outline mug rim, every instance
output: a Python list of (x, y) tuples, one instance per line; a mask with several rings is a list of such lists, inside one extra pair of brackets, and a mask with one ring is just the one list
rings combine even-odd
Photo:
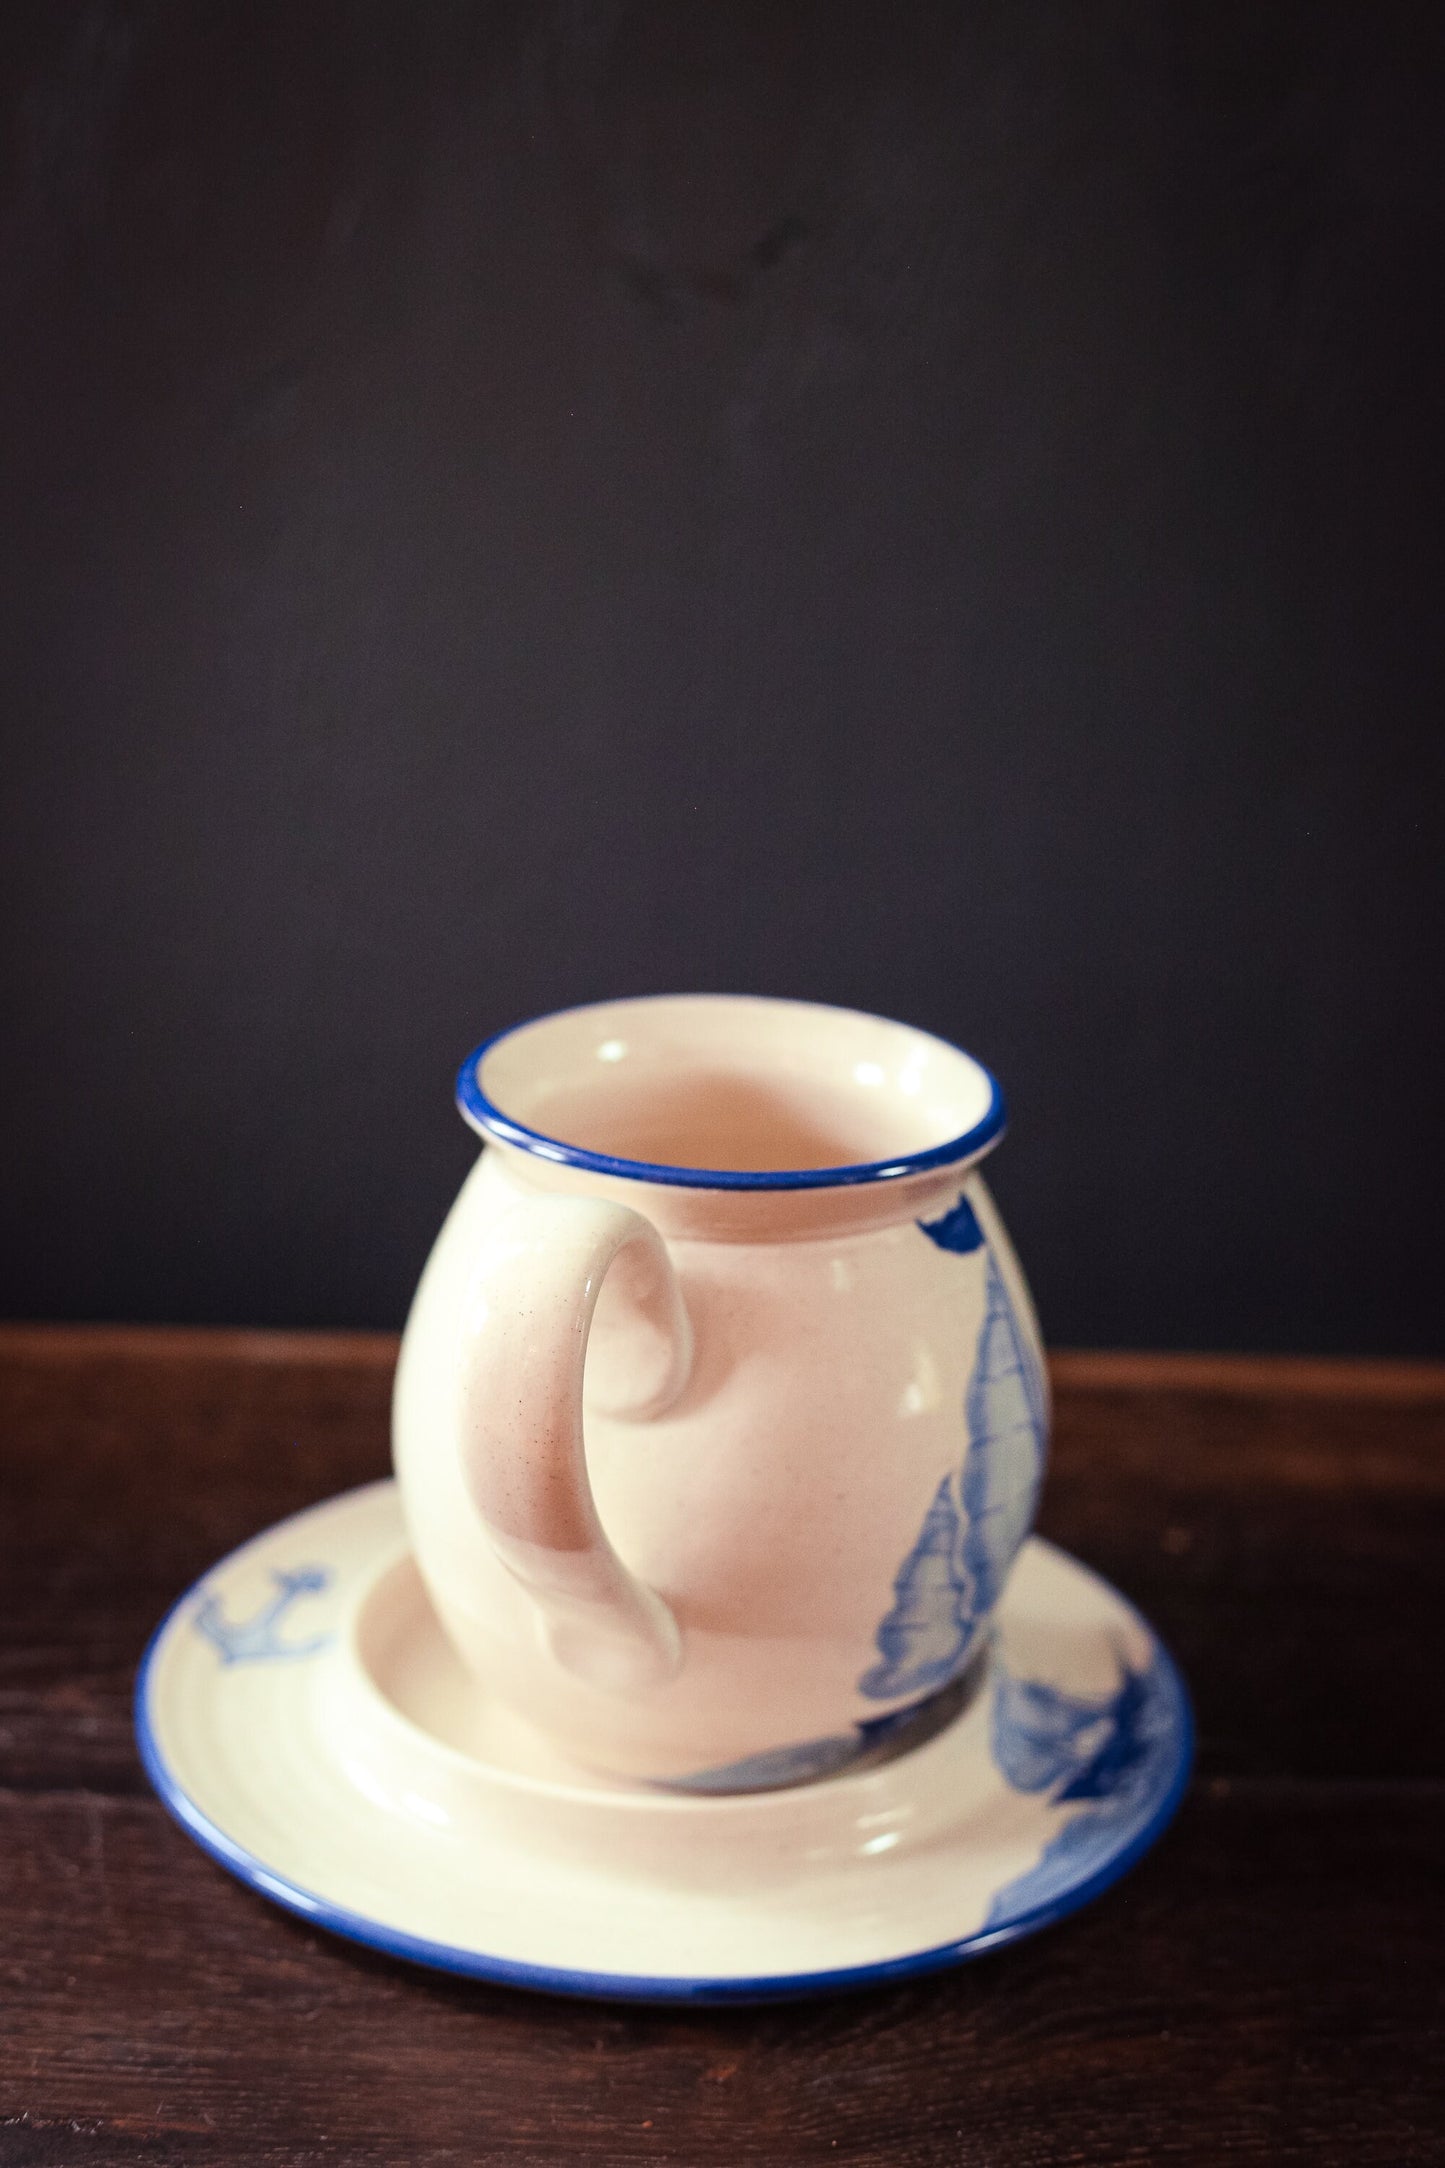
[(503, 1142), (549, 1163), (608, 1177), (699, 1190), (758, 1192), (842, 1188), (900, 1180), (975, 1157), (1001, 1137), (1008, 1122), (1003, 1090), (994, 1074), (965, 1049), (917, 1026), (904, 1027), (948, 1053), (968, 1061), (987, 1083), (990, 1103), (971, 1127), (939, 1144), (885, 1159), (834, 1166), (788, 1169), (708, 1169), (629, 1159), (569, 1143), (519, 1122), (496, 1105), (482, 1089), (478, 1076), (484, 1059), (503, 1042), (536, 1025), (628, 1002), (703, 1000), (714, 1002), (757, 1002), (861, 1018), (872, 1023), (897, 1026), (897, 1020), (846, 1007), (770, 995), (657, 993), (575, 1004), (509, 1025), (481, 1042), (466, 1056), (457, 1073), (455, 1101), (466, 1122), (486, 1139)]

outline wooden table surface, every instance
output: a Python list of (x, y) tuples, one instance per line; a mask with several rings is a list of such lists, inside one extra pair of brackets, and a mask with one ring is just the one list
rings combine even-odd
[(186, 1840), (147, 1790), (131, 1739), (130, 1689), (146, 1635), (175, 1596), (221, 1554), (281, 1515), (387, 1469), (389, 1339), (13, 1327), (0, 1330), (0, 1464), (5, 1469), (0, 1690), (0, 2163), (527, 2164), (886, 2163), (1031, 2168), (1089, 2164), (1445, 2162), (1445, 1746), (1441, 1567), (1445, 1560), (1445, 1367), (1082, 1354), (1057, 1357), (1058, 1436), (1041, 1525), (1113, 1579), (1159, 1626), (1191, 1680), (1201, 1729), (1197, 1778), (1176, 1825), (1131, 1877), (1069, 1923), (956, 1971), (845, 1998), (738, 2011), (652, 2010), (536, 1997), (420, 1972), (315, 1932), (238, 1885)]

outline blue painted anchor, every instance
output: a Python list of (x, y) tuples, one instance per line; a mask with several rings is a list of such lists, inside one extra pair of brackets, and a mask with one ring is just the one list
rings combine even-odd
[(251, 1618), (236, 1624), (226, 1618), (218, 1595), (206, 1594), (194, 1613), (195, 1628), (216, 1647), (224, 1664), (272, 1658), (298, 1658), (316, 1653), (332, 1639), (328, 1632), (303, 1641), (283, 1641), (279, 1632), (281, 1621), (294, 1603), (303, 1596), (319, 1593), (328, 1587), (332, 1578), (329, 1568), (313, 1565), (287, 1570), (271, 1570), (276, 1592)]

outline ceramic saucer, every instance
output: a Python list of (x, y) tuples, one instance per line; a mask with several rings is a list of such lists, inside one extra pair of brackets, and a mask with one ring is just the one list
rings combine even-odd
[(1124, 1873), (1167, 1824), (1185, 1787), (1192, 1752), (1189, 1701), (1175, 1665), (1145, 1622), (1108, 1584), (1037, 1537), (1021, 1551), (1000, 1608), (992, 1666), (984, 1685), (950, 1727), (891, 1761), (787, 1789), (731, 1796), (688, 1795), (580, 1777), (499, 1710), (465, 1674), (435, 1619), (408, 1551), (395, 1486), (388, 1481), (340, 1496), (277, 1525), (223, 1561), (171, 1611), (151, 1643), (137, 1682), (137, 1730), (146, 1767), (165, 1804), (199, 1844), (244, 1881), (310, 1921), (399, 1957), (513, 1985), (591, 1996), (720, 2002), (764, 1999), (881, 1982), (958, 1962), (1040, 1928), (1083, 1905)]

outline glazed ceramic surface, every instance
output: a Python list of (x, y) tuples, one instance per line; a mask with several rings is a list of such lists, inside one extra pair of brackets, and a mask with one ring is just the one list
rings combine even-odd
[(1026, 1543), (997, 1612), (994, 1642), (967, 1707), (929, 1742), (876, 1766), (781, 1790), (702, 1798), (604, 1780), (586, 1784), (464, 1666), (441, 1628), (411, 1558), (394, 1485), (386, 1482), (334, 1499), (274, 1528), (220, 1564), (176, 1606), (151, 1644), (137, 1688), (138, 1732), (148, 1771), (172, 1812), (205, 1848), (248, 1883), (315, 1923), (405, 1958), (521, 1986), (640, 1999), (744, 2000), (865, 1984), (955, 1962), (1043, 1926), (1089, 1900), (1125, 1871), (1169, 1819), (1186, 1779), (1191, 1744), (1188, 1702), (1171, 1660), (1142, 1620), (1102, 1581), (1038, 1538)]
[(979, 1657), (1011, 1563), (1030, 1526), (1047, 1447), (1048, 1405), (1038, 1333), (1022, 1276), (976, 1166), (1003, 1129), (998, 1087), (970, 1057), (922, 1033), (853, 1012), (742, 997), (666, 997), (584, 1008), (506, 1033), (463, 1066), (459, 1100), (488, 1142), (429, 1258), (404, 1336), (395, 1400), (395, 1458), (414, 1555), (445, 1630), (475, 1679), (579, 1763), (602, 1772), (719, 1792), (802, 1780), (876, 1753), (894, 1727), (916, 1726)]

